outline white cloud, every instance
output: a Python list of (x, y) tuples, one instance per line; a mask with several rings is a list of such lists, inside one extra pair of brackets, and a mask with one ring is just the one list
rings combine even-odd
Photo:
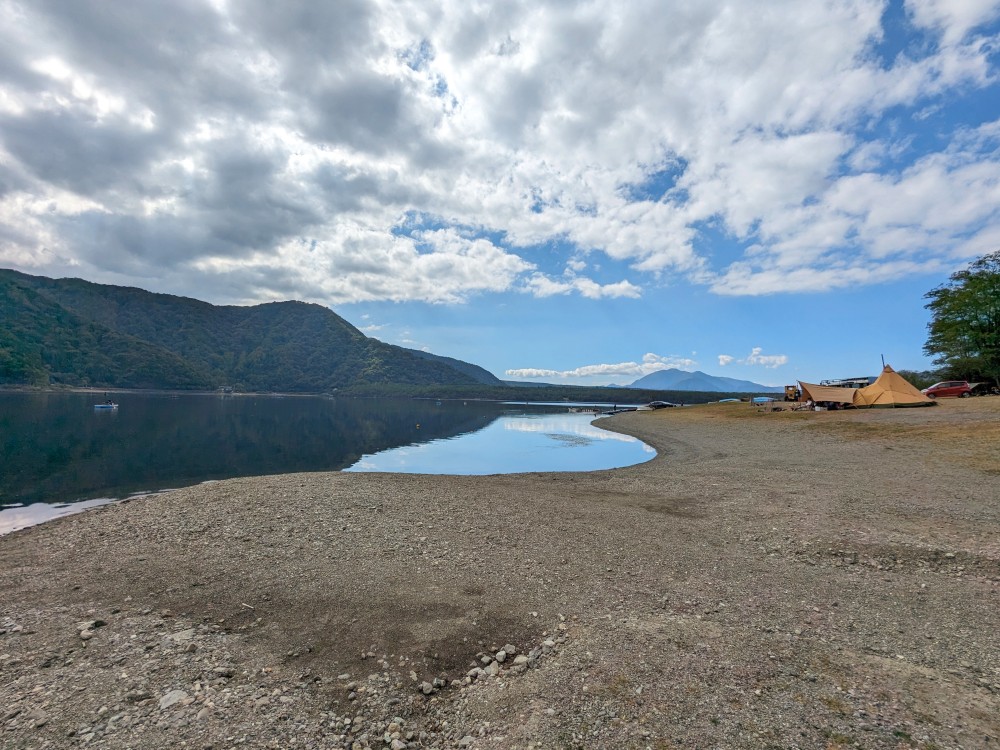
[(925, 155), (897, 175), (868, 172), (846, 175), (832, 181), (812, 205), (790, 207), (780, 215), (761, 222), (757, 229), (761, 244), (746, 259), (735, 262), (711, 281), (712, 290), (721, 294), (765, 294), (783, 291), (814, 292), (876, 283), (916, 273), (940, 272), (954, 258), (990, 252), (1000, 219), (1000, 147), (996, 121), (972, 130), (959, 132), (948, 152)]
[(748, 357), (740, 361), (741, 364), (753, 365), (757, 365), (772, 369), (784, 365), (789, 361), (787, 355), (761, 355), (762, 347), (754, 347)]
[(762, 355), (763, 347), (753, 347), (749, 355), (739, 359), (727, 354), (722, 354), (718, 355), (718, 361), (720, 366), (725, 366), (735, 362), (740, 365), (757, 366), (762, 366), (766, 368), (773, 369), (781, 366), (787, 364), (788, 360), (787, 355)]
[(961, 41), (971, 30), (1000, 16), (1000, 3), (995, 0), (905, 0), (905, 7), (915, 23), (920, 26), (941, 31), (944, 44), (954, 44)]
[(567, 294), (575, 292), (586, 298), (592, 299), (611, 298), (637, 298), (641, 296), (641, 289), (626, 280), (602, 285), (586, 277), (572, 276), (561, 279), (552, 279), (540, 273), (534, 273), (525, 283), (525, 289), (537, 297), (546, 297)]
[(640, 362), (625, 362), (610, 364), (598, 364), (586, 365), (569, 370), (557, 370), (537, 368), (519, 368), (506, 370), (507, 377), (534, 379), (555, 379), (559, 380), (582, 379), (599, 379), (604, 383), (610, 383), (616, 378), (626, 377), (633, 380), (656, 371), (672, 368), (688, 369), (697, 365), (696, 361), (689, 358), (676, 356), (663, 356), (652, 353), (646, 353)]

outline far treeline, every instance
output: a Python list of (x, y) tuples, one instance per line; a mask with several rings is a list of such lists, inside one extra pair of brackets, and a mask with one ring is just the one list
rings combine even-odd
[(80, 387), (195, 390), (231, 389), (235, 391), (325, 393), (347, 396), (476, 399), (527, 401), (646, 402), (657, 399), (688, 403), (718, 399), (730, 395), (563, 386), (510, 386), (475, 364), (391, 345), (370, 338), (325, 307), (295, 301), (248, 306), (215, 306), (201, 301), (131, 288), (96, 284), (77, 279), (51, 279), (0, 269), (0, 384), (42, 387)]
[(492, 386), (481, 384), (473, 386), (411, 386), (388, 384), (373, 385), (357, 385), (339, 393), (357, 397), (385, 397), (430, 398), (442, 400), (477, 400), (506, 401), (514, 403), (529, 403), (566, 401), (587, 404), (632, 405), (660, 401), (676, 404), (696, 404), (712, 402), (727, 398), (738, 398), (746, 400), (755, 395), (775, 397), (776, 393), (749, 394), (745, 392), (706, 392), (638, 389), (614, 387), (551, 385), (512, 386), (508, 385)]
[(926, 306), (932, 313), (928, 339), (924, 349), (925, 353), (935, 357), (935, 363), (941, 365), (940, 378), (990, 382), (1000, 387), (1000, 250), (979, 258), (964, 269), (952, 274), (947, 283), (929, 292), (924, 297), (930, 301)]

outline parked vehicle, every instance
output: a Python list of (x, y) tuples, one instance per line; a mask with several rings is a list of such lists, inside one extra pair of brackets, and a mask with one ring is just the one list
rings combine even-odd
[(874, 383), (877, 378), (874, 376), (834, 379), (820, 380), (820, 385), (827, 386), (849, 388), (854, 388), (856, 389), (865, 387)]
[(1000, 387), (989, 382), (979, 382), (977, 383), (970, 383), (970, 387), (974, 396), (1000, 395)]
[(920, 391), (931, 398), (944, 397), (971, 397), (972, 389), (970, 385), (967, 381), (942, 381)]

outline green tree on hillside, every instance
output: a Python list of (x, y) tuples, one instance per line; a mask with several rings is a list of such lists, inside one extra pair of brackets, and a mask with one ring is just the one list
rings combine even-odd
[(931, 311), (933, 318), (929, 325), (929, 335), (923, 351), (929, 355), (937, 355), (935, 362), (942, 365), (952, 374), (972, 379), (990, 379), (1000, 385), (1000, 250), (979, 258), (966, 268), (951, 275), (949, 282), (929, 292), (925, 296), (929, 301), (925, 307)]
[(947, 377), (934, 370), (912, 370), (900, 369), (896, 372), (913, 386), (919, 389), (927, 388)]

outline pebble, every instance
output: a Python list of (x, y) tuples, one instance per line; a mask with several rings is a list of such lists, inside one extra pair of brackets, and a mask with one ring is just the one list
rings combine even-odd
[(194, 628), (190, 628), (172, 634), (167, 637), (171, 640), (178, 644), (190, 641), (194, 638), (196, 632)]
[(186, 700), (189, 696), (186, 691), (179, 689), (175, 689), (170, 691), (161, 697), (158, 704), (161, 711), (167, 710), (173, 706)]

